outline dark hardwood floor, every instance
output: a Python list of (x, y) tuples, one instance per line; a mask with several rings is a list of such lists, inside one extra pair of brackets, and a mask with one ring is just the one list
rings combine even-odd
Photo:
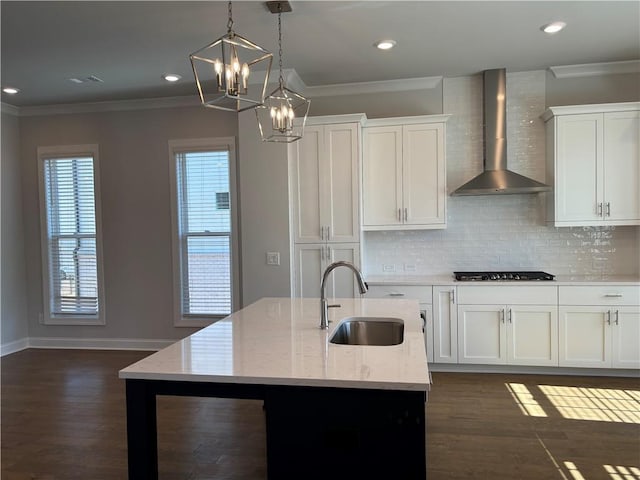
[[(640, 380), (628, 378), (433, 373), (434, 383), (427, 406), (428, 480), (481, 479), (640, 480)], [(148, 352), (61, 350), (40, 350), (30, 349), (1, 358), (1, 480), (126, 480), (125, 383), (117, 378), (118, 370), (145, 356)], [(158, 401), (159, 478), (177, 480), (234, 479), (261, 480), (266, 478), (265, 433), (262, 403), (257, 401), (160, 397)]]

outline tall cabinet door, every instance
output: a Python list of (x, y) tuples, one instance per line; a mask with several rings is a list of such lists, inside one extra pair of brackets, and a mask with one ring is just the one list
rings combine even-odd
[(444, 155), (444, 124), (424, 124), (422, 125), (407, 125), (403, 127), (403, 203), (405, 224), (445, 224), (446, 178)]
[(291, 189), (292, 193), (292, 210), (294, 218), (292, 224), (295, 229), (294, 233), (294, 243), (318, 243), (326, 241), (322, 213), (324, 198), (321, 176), (324, 145), (323, 126), (308, 126), (302, 139), (290, 145), (292, 181)]
[(614, 368), (640, 368), (640, 307), (628, 307), (614, 307), (612, 314), (613, 315), (612, 322), (612, 362), (611, 366)]
[(508, 350), (508, 363), (519, 365), (552, 366), (558, 366), (558, 324), (557, 307), (553, 305), (546, 306), (509, 306), (507, 311), (508, 327), (507, 332)]
[(458, 355), (459, 363), (494, 364), (505, 364), (507, 350), (505, 320), (505, 309), (503, 305), (458, 305)]
[(293, 296), (307, 298), (319, 298), (320, 294), (321, 278), (327, 254), (326, 244), (295, 244), (294, 249), (294, 281)]
[(324, 207), (321, 211), (322, 215), (321, 224), (326, 226), (327, 241), (334, 242), (358, 242), (360, 229), (359, 212), (359, 150), (360, 146), (359, 129), (357, 124), (345, 123), (346, 124), (325, 125), (324, 130), (324, 160), (321, 164), (321, 180), (323, 184), (322, 193)]
[[(333, 270), (328, 279), (326, 297), (345, 298), (355, 298), (360, 296), (354, 274), (351, 270), (343, 267)], [(360, 251), (359, 244), (329, 244), (327, 247), (327, 262), (325, 268), (331, 263), (338, 261), (347, 261), (359, 268)]]
[(602, 187), (598, 179), (602, 177), (603, 166), (602, 161), (603, 145), (602, 124), (603, 118), (602, 114), (580, 114), (559, 116), (557, 122), (556, 149), (556, 220), (563, 221), (597, 221), (602, 219), (599, 208), (603, 196)]
[(610, 311), (608, 307), (592, 306), (560, 306), (559, 311), (559, 365), (570, 367), (610, 367), (611, 343)]
[(386, 126), (384, 127), (371, 127), (363, 129), (364, 144), (363, 161), (363, 197), (365, 201), (363, 205), (363, 225), (367, 226), (384, 225), (395, 225), (402, 224), (401, 210), (402, 206), (402, 126)]
[(457, 311), (455, 303), (455, 286), (434, 286), (433, 288), (434, 336), (433, 340), (434, 350), (433, 361), (436, 363), (458, 363), (458, 353)]
[(605, 205), (604, 220), (640, 220), (640, 112), (630, 112), (614, 112), (604, 114), (604, 199)]

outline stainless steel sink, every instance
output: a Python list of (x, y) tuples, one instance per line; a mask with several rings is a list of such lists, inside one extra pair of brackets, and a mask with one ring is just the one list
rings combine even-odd
[(333, 333), (329, 341), (334, 344), (353, 345), (363, 345), (384, 346), (397, 345), (402, 343), (404, 338), (404, 323), (402, 319), (387, 317), (348, 317), (341, 321)]

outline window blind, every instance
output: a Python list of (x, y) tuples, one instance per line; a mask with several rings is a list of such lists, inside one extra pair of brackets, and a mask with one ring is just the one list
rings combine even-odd
[(99, 310), (96, 233), (96, 219), (94, 177), (94, 164), (92, 156), (78, 158), (53, 158), (44, 160), (45, 209), (47, 226), (49, 281), (49, 307), (52, 315), (97, 315)]
[(228, 315), (231, 311), (231, 214), (229, 192), (229, 151), (218, 151), (187, 152), (176, 154), (176, 163), (181, 271), (181, 299), (183, 315)]

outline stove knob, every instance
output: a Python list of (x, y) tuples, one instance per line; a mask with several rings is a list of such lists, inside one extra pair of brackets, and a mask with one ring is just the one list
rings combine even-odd
[(490, 274), (489, 277), (490, 280), (496, 280), (498, 279), (498, 275), (494, 274)]
[(507, 275), (503, 273), (501, 276), (502, 279), (507, 279)]
[(507, 279), (512, 280), (514, 277), (512, 273), (508, 273), (506, 276)]
[(520, 275), (516, 274), (513, 277), (514, 280), (519, 280), (521, 279)]

